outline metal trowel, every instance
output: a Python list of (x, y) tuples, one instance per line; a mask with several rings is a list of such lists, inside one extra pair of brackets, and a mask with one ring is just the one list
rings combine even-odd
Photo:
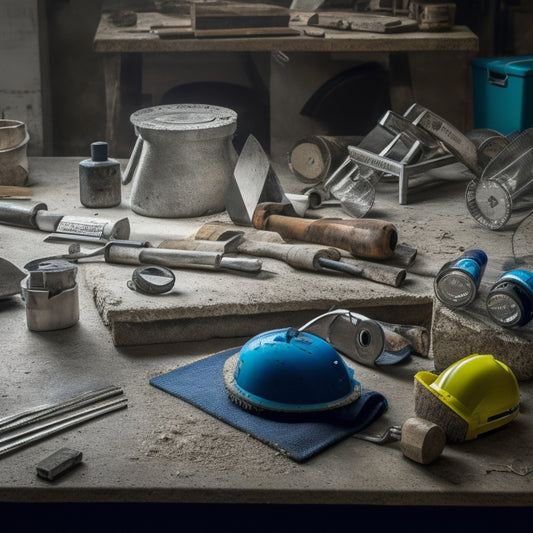
[(21, 289), (20, 282), (28, 275), (25, 273), (16, 266), (4, 258), (0, 258), (0, 300), (7, 298), (20, 293)]
[[(265, 202), (272, 202), (285, 205), (285, 211), (288, 215), (293, 208), (290, 201), (285, 194), (278, 177), (271, 165), (269, 159), (258, 141), (253, 135), (249, 135), (242, 149), (226, 192), (225, 203), (227, 211), (231, 219), (235, 224), (245, 226), (252, 226), (253, 213), (258, 204)], [(297, 216), (295, 211), (291, 216)]]

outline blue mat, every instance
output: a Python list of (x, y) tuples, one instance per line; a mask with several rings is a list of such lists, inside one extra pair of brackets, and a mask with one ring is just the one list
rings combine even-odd
[(363, 389), (361, 397), (350, 405), (319, 413), (271, 413), (251, 414), (232, 403), (228, 398), (223, 379), (223, 367), (226, 359), (238, 351), (240, 346), (219, 353), (151, 379), (150, 384), (199, 408), (220, 420), (247, 433), (298, 462), (303, 462), (341, 440), (364, 429), (388, 409), (387, 401), (383, 395)]

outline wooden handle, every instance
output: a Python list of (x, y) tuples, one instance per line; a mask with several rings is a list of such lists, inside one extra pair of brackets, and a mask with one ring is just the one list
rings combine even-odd
[(270, 243), (258, 241), (252, 241), (245, 239), (239, 246), (239, 251), (248, 254), (263, 257), (268, 257), (280, 260), (288, 264), (294, 268), (316, 271), (323, 270), (319, 264), (318, 259), (323, 258), (339, 261), (341, 252), (334, 248), (321, 248), (302, 245), (281, 244), (277, 243)]
[(286, 216), (272, 213), (279, 209), (276, 204), (264, 203), (257, 206), (252, 221), (255, 228), (278, 232), (285, 239), (309, 242), (340, 248), (348, 251), (355, 256), (377, 259), (386, 259), (393, 256), (398, 238), (395, 226), (387, 222), (375, 219), (344, 219), (324, 218), (317, 220)]
[(444, 449), (446, 442), (446, 436), (444, 431), (440, 426), (421, 418), (413, 417), (406, 420), (402, 426), (400, 447), (403, 454), (408, 458), (421, 464), (430, 464), (440, 456)]
[(20, 186), (0, 185), (0, 197), (28, 197), (33, 195), (33, 192), (31, 188)]

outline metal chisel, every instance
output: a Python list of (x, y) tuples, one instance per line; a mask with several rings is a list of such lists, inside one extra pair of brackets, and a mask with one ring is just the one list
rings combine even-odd
[(14, 202), (0, 201), (0, 223), (15, 226), (36, 229), (51, 233), (62, 233), (106, 239), (129, 239), (130, 227), (128, 218), (124, 218), (115, 222), (93, 218), (54, 214), (48, 211), (46, 203), (36, 203), (29, 205)]

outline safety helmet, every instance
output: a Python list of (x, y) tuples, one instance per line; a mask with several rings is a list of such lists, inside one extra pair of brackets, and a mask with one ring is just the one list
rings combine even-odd
[(330, 344), (315, 335), (292, 328), (285, 328), (268, 331), (255, 336), (243, 345), (239, 352), (227, 360), (224, 366), (224, 382), (230, 398), (235, 403), (248, 410), (265, 410), (285, 412), (310, 412), (327, 410), (349, 404), (361, 396), (361, 384), (353, 378), (353, 370), (346, 365), (342, 358)]
[[(414, 378), (445, 405), (466, 422), (467, 426), (466, 432), (462, 439), (451, 439), (456, 441), (474, 439), (479, 435), (507, 424), (517, 416), (519, 412), (520, 393), (517, 379), (509, 367), (491, 355), (474, 354), (459, 360), (451, 365), (439, 375), (426, 371), (418, 372)], [(431, 419), (427, 411), (431, 409), (426, 408), (425, 417)], [(430, 420), (438, 424), (441, 420)], [(443, 418), (442, 411), (439, 418)]]

